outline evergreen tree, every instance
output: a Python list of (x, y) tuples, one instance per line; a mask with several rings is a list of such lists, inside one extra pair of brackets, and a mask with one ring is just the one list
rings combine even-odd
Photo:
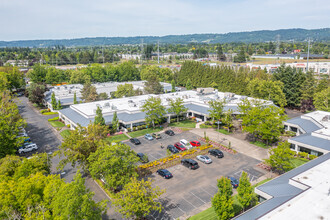
[(232, 194), (233, 194), (232, 189), (231, 183), (229, 179), (225, 177), (221, 177), (218, 181), (218, 191), (214, 196), (212, 199), (212, 206), (214, 209), (219, 219), (224, 220), (230, 219), (235, 216), (234, 215), (233, 201)]
[(330, 86), (328, 89), (324, 89), (324, 90), (317, 93), (315, 93), (314, 98), (314, 102), (316, 109), (326, 111), (330, 111)]
[(313, 103), (313, 99), (316, 88), (316, 81), (314, 76), (313, 73), (309, 72), (306, 74), (306, 78), (301, 86), (301, 101), (300, 110), (304, 111), (310, 111), (314, 109)]
[(186, 88), (187, 90), (191, 90), (192, 89), (192, 85), (190, 79), (188, 79), (186, 84)]
[(221, 44), (217, 44), (216, 48), (217, 50), (217, 56), (218, 60), (223, 61), (227, 60), (226, 59), (226, 57), (223, 53), (223, 50)]
[(176, 88), (175, 90), (176, 85), (174, 80), (172, 80), (171, 83), (171, 88), (172, 86), (171, 92), (176, 92)]
[(76, 94), (76, 92), (74, 92), (74, 99), (73, 103), (76, 104), (78, 104)]
[(52, 109), (55, 110), (57, 109), (57, 103), (54, 92), (53, 92), (51, 96), (51, 101)]
[(57, 110), (61, 110), (62, 109), (61, 102), (62, 101), (58, 100), (56, 108)]
[(117, 132), (117, 131), (119, 127), (119, 120), (117, 116), (117, 112), (115, 111), (113, 116), (112, 123), (112, 129), (114, 133)]
[(94, 124), (105, 125), (105, 119), (103, 117), (102, 111), (100, 107), (98, 106), (96, 111), (96, 115), (94, 119)]
[(246, 62), (246, 59), (245, 50), (243, 46), (240, 48), (240, 50), (237, 56), (234, 57), (234, 62), (237, 63), (241, 63)]
[(253, 199), (254, 194), (253, 192), (253, 188), (249, 180), (247, 173), (243, 171), (240, 178), (239, 183), (239, 185), (237, 189), (238, 195), (238, 199), (243, 208), (244, 209), (248, 208), (251, 204)]

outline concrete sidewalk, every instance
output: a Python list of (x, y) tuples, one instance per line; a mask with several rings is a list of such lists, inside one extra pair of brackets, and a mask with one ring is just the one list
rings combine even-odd
[(191, 132), (198, 135), (202, 137), (204, 137), (204, 132), (206, 132), (206, 136), (207, 136), (212, 140), (224, 145), (228, 146), (230, 141), (231, 147), (240, 153), (244, 154), (253, 158), (260, 160), (266, 159), (269, 157), (268, 152), (268, 150), (254, 145), (249, 143), (249, 142), (238, 139), (229, 135), (226, 135), (216, 131), (212, 129), (196, 129), (198, 128), (190, 130), (190, 132)]

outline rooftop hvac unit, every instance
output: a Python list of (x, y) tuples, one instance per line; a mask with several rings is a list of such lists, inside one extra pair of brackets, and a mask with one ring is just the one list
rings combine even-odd
[(102, 106), (100, 104), (96, 104), (96, 106), (100, 108), (101, 110), (102, 108)]
[(111, 103), (107, 102), (105, 103), (104, 103), (103, 107), (106, 108), (110, 108), (110, 104)]

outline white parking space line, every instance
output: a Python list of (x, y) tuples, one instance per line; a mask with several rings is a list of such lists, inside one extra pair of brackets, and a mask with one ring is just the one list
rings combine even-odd
[(211, 196), (215, 196), (213, 195), (212, 195), (208, 192), (202, 188), (201, 187), (202, 190)]
[(192, 192), (190, 192), (190, 193), (201, 201), (205, 204), (207, 202), (203, 200)]
[(181, 197), (182, 199), (186, 201), (186, 202), (190, 204), (195, 208), (197, 207), (195, 206), (183, 197)]

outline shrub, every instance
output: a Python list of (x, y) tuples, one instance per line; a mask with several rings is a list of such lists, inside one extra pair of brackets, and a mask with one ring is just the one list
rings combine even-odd
[(40, 110), (41, 115), (42, 114), (46, 112), (50, 112), (49, 111), (48, 109), (44, 109)]
[(70, 128), (70, 124), (65, 125), (69, 128)]
[(298, 152), (298, 156), (304, 158), (308, 159), (306, 158), (308, 158), (308, 153), (304, 152)]
[(170, 123), (172, 123), (176, 122), (176, 119), (170, 119)]
[(309, 159), (312, 160), (318, 157), (315, 155), (309, 155)]
[(207, 121), (203, 124), (207, 125), (211, 125), (211, 122), (209, 121)]
[(48, 121), (55, 121), (59, 120), (59, 117), (56, 117), (48, 119)]
[(131, 128), (127, 128), (127, 131), (130, 132), (133, 130)]

